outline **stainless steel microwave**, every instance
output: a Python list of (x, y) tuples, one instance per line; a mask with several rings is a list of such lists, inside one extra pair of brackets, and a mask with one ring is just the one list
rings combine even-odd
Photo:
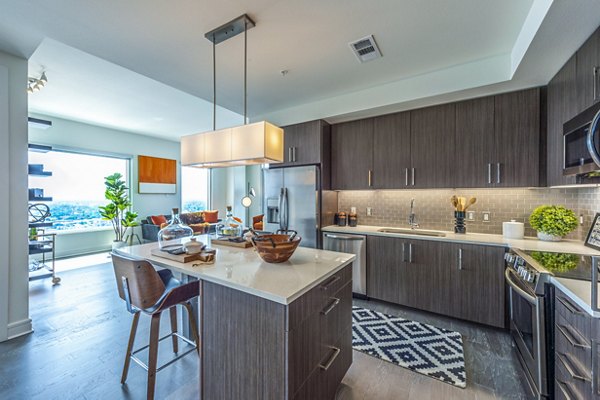
[(585, 174), (600, 170), (600, 103), (596, 103), (563, 125), (563, 175), (576, 175)]

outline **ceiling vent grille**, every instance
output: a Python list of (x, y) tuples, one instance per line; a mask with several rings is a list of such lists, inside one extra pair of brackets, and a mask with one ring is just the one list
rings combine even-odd
[(358, 59), (362, 63), (367, 62), (382, 57), (381, 53), (377, 45), (373, 36), (370, 35), (366, 37), (350, 43), (349, 44), (352, 50)]

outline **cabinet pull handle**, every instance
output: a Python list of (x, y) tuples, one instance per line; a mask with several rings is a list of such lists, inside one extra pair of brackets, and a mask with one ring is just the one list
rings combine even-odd
[(292, 153), (293, 157), (293, 161), (296, 162), (297, 160), (296, 153), (297, 147), (293, 147)]
[(404, 241), (402, 244), (402, 260), (403, 262), (407, 262), (406, 255), (406, 244)]
[(408, 186), (409, 182), (408, 181), (408, 168), (405, 168), (405, 186)]
[(319, 367), (324, 370), (327, 371), (331, 366), (340, 353), (342, 349), (335, 347), (331, 346), (330, 348), (334, 351), (333, 354), (325, 364), (319, 364)]
[(571, 378), (586, 382), (591, 382), (591, 381), (588, 377), (582, 376), (575, 372), (573, 368), (567, 360), (567, 356), (561, 353), (557, 353), (559, 359), (571, 377)]
[(594, 66), (593, 69), (593, 99), (594, 101), (597, 100), (597, 91), (598, 73), (599, 68), (598, 66)]
[(488, 184), (492, 184), (492, 164), (490, 163), (487, 164), (488, 170)]
[(409, 243), (409, 253), (408, 255), (409, 261), (407, 262), (412, 263), (413, 261), (413, 244), (411, 243)]
[(595, 282), (590, 286), (592, 286), (591, 299), (591, 306), (592, 310), (596, 311), (600, 311), (597, 305), (598, 303), (598, 284), (597, 286), (598, 280), (598, 256), (592, 256), (592, 282)]
[(337, 276), (334, 276), (326, 283), (320, 286), (322, 290), (327, 290), (335, 283), (341, 279), (341, 277), (336, 275)]
[(557, 296), (557, 300), (570, 312), (573, 314), (586, 316), (584, 315), (586, 315), (583, 311), (579, 310), (574, 306), (565, 298), (561, 296)]
[(415, 168), (411, 168), (411, 172), (412, 178), (411, 177), (412, 186), (416, 185), (415, 184)]
[(596, 340), (592, 339), (591, 342), (592, 352), (591, 356), (592, 366), (591, 377), (592, 375), (592, 392), (594, 396), (598, 396), (598, 361), (597, 348), (597, 344)]
[(591, 348), (588, 344), (583, 341), (580, 343), (575, 341), (574, 334), (571, 333), (567, 327), (559, 324), (556, 324), (556, 326), (559, 331), (567, 340), (572, 346), (586, 349), (590, 349)]
[(323, 310), (321, 312), (322, 315), (326, 315), (330, 313), (340, 302), (340, 300), (341, 299), (332, 297), (331, 299), (333, 300), (328, 307), (327, 307)]
[(497, 183), (500, 184), (501, 182), (501, 163), (497, 163)]
[(570, 392), (567, 387), (568, 384), (558, 379), (557, 380), (558, 386), (563, 394), (567, 400), (571, 400), (576, 399), (568, 392)]
[(288, 150), (288, 162), (293, 162), (292, 149), (292, 147), (289, 147)]
[(458, 269), (461, 270), (463, 269), (462, 264), (463, 255), (463, 251), (462, 248), (459, 248), (458, 251)]
[(368, 173), (368, 186), (371, 187), (372, 187), (372, 170), (369, 170)]

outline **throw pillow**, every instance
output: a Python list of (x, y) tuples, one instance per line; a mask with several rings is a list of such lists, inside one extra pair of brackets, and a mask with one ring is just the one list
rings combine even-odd
[(204, 221), (202, 212), (191, 212), (193, 213), (182, 214), (182, 216), (185, 215), (186, 217), (187, 222), (186, 222), (188, 225), (199, 224), (203, 223)]
[(165, 224), (168, 222), (164, 215), (159, 215), (157, 216), (150, 216), (150, 219), (154, 225), (162, 226), (160, 225)]
[(218, 221), (218, 210), (208, 210), (203, 212), (204, 221), (210, 223), (217, 223)]

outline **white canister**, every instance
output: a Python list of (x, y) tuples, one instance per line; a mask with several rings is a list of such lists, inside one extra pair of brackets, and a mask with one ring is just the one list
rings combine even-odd
[(520, 222), (516, 222), (514, 219), (509, 222), (503, 222), (502, 226), (503, 228), (503, 237), (510, 239), (524, 239), (524, 223)]

